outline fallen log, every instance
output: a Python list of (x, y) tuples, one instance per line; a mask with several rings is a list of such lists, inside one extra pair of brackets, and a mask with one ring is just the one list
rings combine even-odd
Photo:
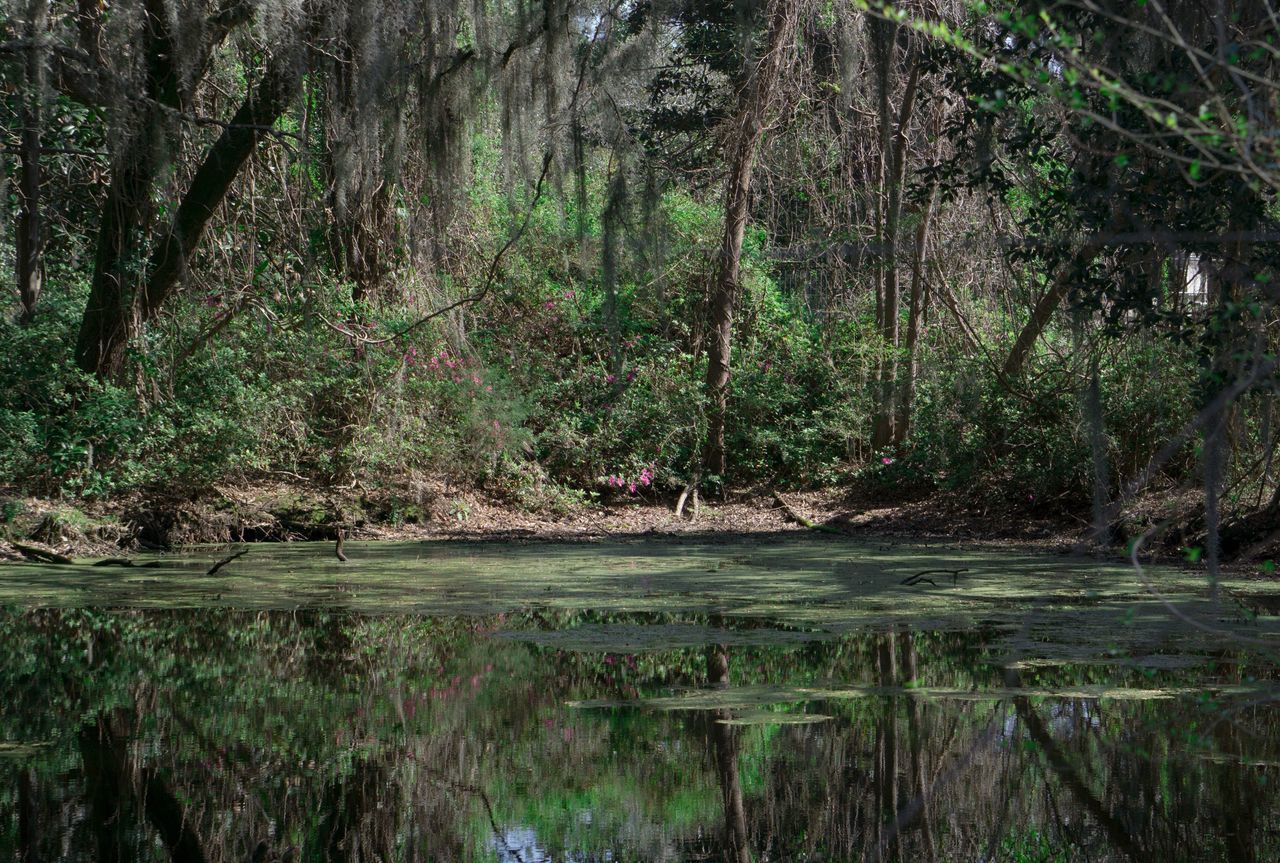
[(29, 559), (37, 562), (57, 564), (74, 564), (74, 560), (69, 557), (47, 550), (17, 542), (11, 542), (12, 547)]
[(841, 531), (828, 525), (818, 523), (804, 516), (796, 510), (776, 491), (772, 491), (772, 497), (784, 510), (789, 518), (802, 526), (812, 530), (839, 535), (845, 534)]

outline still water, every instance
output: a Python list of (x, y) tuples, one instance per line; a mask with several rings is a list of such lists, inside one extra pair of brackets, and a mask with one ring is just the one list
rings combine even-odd
[[(1140, 585), (1129, 570), (1060, 559), (796, 541), (668, 545), (363, 547), (363, 562), (341, 570), (312, 545), (257, 551), (223, 581), (202, 580), (208, 551), (171, 559), (143, 575), (11, 566), (0, 573), (0, 860), (361, 861), (1138, 861), (1280, 861), (1280, 730), (1274, 620), (1257, 585), (1228, 585), (1219, 604), (1186, 575), (1151, 572)], [(932, 564), (966, 571), (909, 587), (900, 582)]]

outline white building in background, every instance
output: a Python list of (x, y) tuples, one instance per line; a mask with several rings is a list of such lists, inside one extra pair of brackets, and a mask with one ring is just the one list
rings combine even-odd
[(1183, 296), (1189, 305), (1203, 306), (1209, 303), (1209, 269), (1207, 265), (1203, 264), (1201, 256), (1195, 253), (1187, 255)]

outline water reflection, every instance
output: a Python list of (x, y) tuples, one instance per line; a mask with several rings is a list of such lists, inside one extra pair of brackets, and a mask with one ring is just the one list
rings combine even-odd
[[(12, 860), (349, 861), (576, 861), (1019, 860), (1280, 860), (1280, 821), (1272, 790), (1280, 776), (1280, 745), (1270, 663), (1226, 653), (1148, 665), (1027, 663), (1013, 669), (998, 640), (985, 633), (896, 631), (835, 638), (732, 617), (544, 612), (480, 618), (371, 617), (333, 613), (38, 610), (0, 615), (0, 857)], [(665, 651), (643, 632), (705, 633), (709, 643)], [(671, 694), (700, 692), (699, 709), (671, 709)], [(590, 634), (587, 647), (545, 634), (567, 630)], [(1111, 698), (1048, 697), (1089, 686)], [(1190, 685), (1200, 694), (1141, 698)], [(601, 633), (617, 638), (622, 650), (600, 643)]]

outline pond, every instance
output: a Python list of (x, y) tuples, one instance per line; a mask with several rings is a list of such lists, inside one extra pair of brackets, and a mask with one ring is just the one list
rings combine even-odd
[(491, 543), (349, 544), (344, 564), (323, 544), (259, 546), (210, 577), (203, 574), (227, 549), (194, 549), (140, 569), (19, 565), (0, 570), (0, 859), (239, 861), (378, 860), (461, 861), (1186, 861), (1280, 860), (1280, 692), (1276, 587), (1263, 582), (1224, 583), (1216, 600), (1196, 573), (1131, 568), (1039, 553), (803, 537), (650, 538), (585, 544)]

